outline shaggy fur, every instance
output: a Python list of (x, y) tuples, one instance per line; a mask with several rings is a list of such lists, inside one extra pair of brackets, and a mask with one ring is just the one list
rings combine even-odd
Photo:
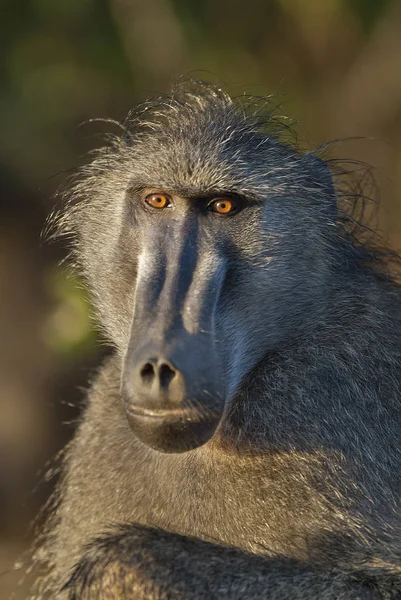
[[(356, 242), (350, 219), (336, 207), (336, 196), (326, 164), (313, 154), (303, 154), (281, 141), (270, 116), (262, 116), (252, 101), (233, 101), (223, 92), (205, 84), (189, 83), (141, 106), (126, 119), (121, 136), (114, 137), (74, 179), (62, 210), (53, 218), (58, 232), (71, 238), (74, 257), (92, 293), (102, 329), (116, 349), (93, 382), (82, 421), (65, 459), (63, 479), (45, 540), (35, 559), (48, 565), (50, 574), (37, 583), (31, 597), (49, 600), (229, 600), (341, 600), (401, 598), (401, 354), (400, 287), (386, 271), (382, 255)], [(144, 187), (161, 189), (196, 203), (198, 197), (234, 193), (247, 200), (245, 209), (229, 219), (203, 217), (201, 256), (224, 256), (226, 270), (212, 331), (224, 383), (224, 411), (215, 434), (206, 444), (182, 454), (161, 454), (138, 441), (129, 428), (120, 397), (120, 384), (127, 354), (135, 341), (131, 331), (136, 312), (135, 295), (138, 261), (145, 233), (138, 191)], [(170, 249), (180, 245), (178, 237), (165, 240)]]

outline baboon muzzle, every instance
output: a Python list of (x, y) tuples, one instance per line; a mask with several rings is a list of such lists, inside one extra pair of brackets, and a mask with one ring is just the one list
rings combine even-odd
[(202, 252), (192, 229), (192, 236), (174, 236), (174, 244), (158, 244), (152, 235), (152, 244), (139, 256), (135, 296), (135, 303), (129, 347), (125, 359), (122, 382), (122, 393), (129, 423), (137, 438), (148, 446), (163, 452), (184, 452), (202, 445), (212, 437), (221, 417), (224, 405), (223, 378), (215, 347), (216, 342), (214, 328), (216, 306), (224, 278), (223, 261), (212, 256), (210, 252)]

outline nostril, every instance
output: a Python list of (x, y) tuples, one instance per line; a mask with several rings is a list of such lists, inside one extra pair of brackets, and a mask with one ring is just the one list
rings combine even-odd
[(155, 376), (155, 369), (153, 364), (149, 362), (148, 362), (141, 368), (140, 373), (142, 379), (144, 383), (151, 384)]
[(168, 388), (169, 385), (171, 381), (174, 377), (176, 373), (176, 371), (167, 364), (163, 363), (158, 366), (159, 372), (159, 376), (160, 384), (162, 388)]

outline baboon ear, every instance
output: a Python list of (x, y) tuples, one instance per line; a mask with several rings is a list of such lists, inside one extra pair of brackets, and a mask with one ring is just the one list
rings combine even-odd
[(318, 186), (324, 203), (327, 208), (329, 218), (335, 221), (338, 216), (335, 190), (331, 174), (327, 165), (322, 159), (311, 153), (306, 153), (303, 158), (304, 163), (308, 171), (309, 177), (312, 182)]

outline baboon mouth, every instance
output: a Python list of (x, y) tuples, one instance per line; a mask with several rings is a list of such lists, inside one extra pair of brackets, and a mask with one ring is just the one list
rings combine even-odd
[(151, 409), (128, 405), (126, 411), (128, 422), (136, 438), (142, 443), (155, 450), (166, 453), (182, 453), (196, 448), (206, 443), (213, 437), (221, 418), (221, 414), (204, 414), (200, 411), (192, 408), (170, 409)]
[(135, 416), (158, 419), (169, 420), (176, 420), (197, 421), (201, 419), (202, 417), (198, 411), (189, 408), (171, 409), (149, 409), (137, 406), (130, 405), (127, 410)]

